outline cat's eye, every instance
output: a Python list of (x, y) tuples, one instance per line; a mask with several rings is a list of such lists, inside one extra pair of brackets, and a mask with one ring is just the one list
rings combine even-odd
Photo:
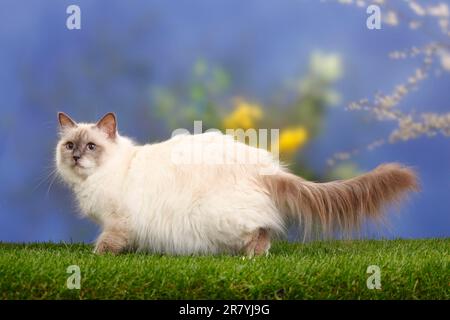
[(74, 148), (74, 143), (70, 142), (67, 142), (65, 146), (67, 150), (68, 149), (69, 150), (73, 150)]
[(96, 145), (93, 143), (89, 143), (88, 142), (87, 147), (90, 151), (94, 151), (96, 149)]

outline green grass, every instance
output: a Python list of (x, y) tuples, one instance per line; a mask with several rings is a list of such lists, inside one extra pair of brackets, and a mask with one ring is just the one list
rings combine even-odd
[[(450, 299), (450, 266), (449, 259), (450, 239), (423, 240), (343, 241), (319, 242), (303, 244), (281, 242), (275, 243), (269, 256), (250, 259), (234, 256), (173, 257), (161, 255), (131, 254), (116, 256), (109, 255), (97, 256), (91, 253), (93, 247), (83, 244), (16, 244), (0, 243), (0, 299), (7, 299)], [(368, 265), (378, 265), (381, 270), (381, 290), (369, 290), (365, 284), (369, 276), (366, 272)], [(71, 275), (65, 272), (70, 265), (78, 265), (81, 270), (81, 290), (69, 290), (66, 286), (66, 280)]]

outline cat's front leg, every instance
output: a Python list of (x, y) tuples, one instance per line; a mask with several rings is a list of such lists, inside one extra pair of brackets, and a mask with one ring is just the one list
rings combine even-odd
[(249, 238), (246, 240), (246, 244), (243, 249), (245, 254), (250, 258), (257, 256), (268, 255), (271, 244), (270, 234), (268, 230), (263, 228), (259, 228), (259, 229), (250, 234)]
[(127, 228), (122, 225), (118, 223), (114, 223), (109, 225), (105, 227), (103, 231), (98, 238), (95, 246), (94, 253), (99, 254), (109, 253), (116, 254), (121, 253), (128, 250), (130, 243), (129, 238), (129, 234)]

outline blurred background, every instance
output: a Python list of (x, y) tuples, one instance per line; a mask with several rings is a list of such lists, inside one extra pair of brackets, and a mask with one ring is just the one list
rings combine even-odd
[[(420, 175), (422, 192), (414, 195), (399, 209), (391, 210), (388, 228), (368, 230), (366, 237), (409, 238), (450, 237), (450, 115), (450, 34), (448, 30), (448, 7), (440, 1), (355, 1), (277, 0), (107, 1), (49, 1), (2, 0), (0, 14), (0, 241), (93, 241), (98, 231), (93, 223), (79, 218), (70, 191), (54, 178), (54, 150), (57, 139), (56, 111), (63, 111), (80, 121), (96, 121), (106, 112), (113, 111), (118, 115), (120, 132), (142, 143), (166, 140), (175, 128), (186, 128), (192, 132), (194, 120), (203, 120), (203, 128), (280, 128), (280, 156), (296, 173), (317, 181), (345, 178), (370, 170), (384, 162), (400, 162), (414, 167)], [(373, 2), (381, 6), (382, 26), (380, 30), (368, 30), (366, 7)], [(73, 3), (81, 8), (81, 30), (68, 30), (66, 8)]]

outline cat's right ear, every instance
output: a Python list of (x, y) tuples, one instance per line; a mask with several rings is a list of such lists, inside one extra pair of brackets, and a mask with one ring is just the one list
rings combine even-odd
[(62, 129), (64, 129), (73, 128), (77, 126), (76, 122), (72, 120), (69, 116), (62, 112), (59, 112), (58, 114), (58, 118), (61, 130)]

